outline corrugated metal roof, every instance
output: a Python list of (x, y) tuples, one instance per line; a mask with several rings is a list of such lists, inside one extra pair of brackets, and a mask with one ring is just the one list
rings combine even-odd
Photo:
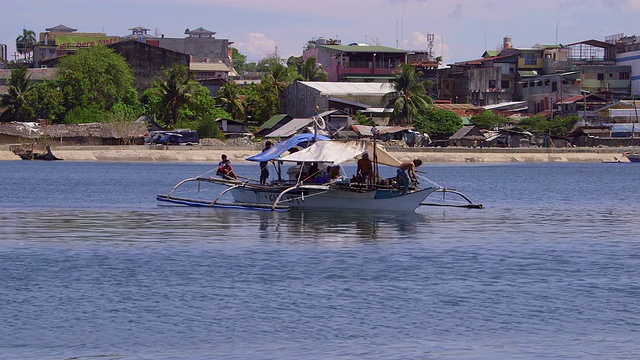
[(195, 63), (191, 62), (189, 68), (192, 71), (216, 71), (229, 72), (230, 70), (228, 66), (223, 63)]
[(264, 137), (288, 137), (296, 133), (301, 129), (313, 122), (313, 119), (309, 118), (294, 118), (279, 128), (275, 130)]
[(260, 131), (266, 129), (270, 129), (272, 128), (281, 121), (285, 118), (289, 116), (288, 114), (278, 114), (280, 115), (275, 115), (273, 116), (260, 127)]
[(493, 104), (484, 106), (482, 107), (486, 110), (492, 110), (499, 109), (512, 108), (520, 110), (524, 106), (526, 109), (527, 103), (526, 101), (516, 101), (514, 102), (505, 102), (497, 104)]
[(340, 82), (307, 82), (303, 81), (299, 83), (317, 90), (324, 96), (353, 95), (376, 95), (381, 96), (389, 92), (393, 91), (393, 85), (389, 83), (353, 82), (346, 83)]
[(376, 52), (385, 53), (399, 53), (406, 54), (408, 51), (399, 49), (382, 46), (356, 46), (334, 45), (318, 45), (318, 47), (326, 48), (337, 51), (348, 52), (372, 53)]
[(532, 77), (537, 76), (539, 75), (537, 71), (535, 70), (519, 70), (518, 73), (521, 77)]

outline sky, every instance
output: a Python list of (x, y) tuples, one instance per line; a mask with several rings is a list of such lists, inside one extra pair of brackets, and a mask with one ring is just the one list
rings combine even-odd
[(149, 28), (151, 34), (157, 33), (173, 38), (183, 38), (185, 30), (201, 27), (216, 32), (216, 38), (227, 39), (252, 62), (275, 54), (285, 59), (291, 56), (300, 56), (307, 41), (321, 37), (341, 40), (343, 45), (355, 42), (386, 46), (407, 50), (427, 50), (427, 34), (434, 34), (433, 56), (442, 56), (444, 64), (480, 58), (485, 50), (496, 50), (506, 36), (510, 36), (514, 47), (527, 48), (539, 44), (568, 44), (591, 39), (604, 41), (605, 36), (622, 33), (626, 36), (640, 34), (640, 0), (409, 0), (182, 0), (178, 1), (166, 0), (31, 0), (27, 2), (11, 1), (0, 4), (0, 43), (7, 44), (10, 61), (15, 50), (15, 39), (26, 28), (38, 34), (47, 28), (62, 24), (82, 32), (103, 32), (111, 36), (123, 36), (131, 33), (129, 29), (138, 26)]

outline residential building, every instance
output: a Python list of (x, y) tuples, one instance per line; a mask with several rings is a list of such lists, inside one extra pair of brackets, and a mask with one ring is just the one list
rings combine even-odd
[(119, 40), (119, 36), (109, 36), (105, 33), (93, 33), (77, 32), (77, 28), (71, 28), (61, 24), (44, 30), (46, 31), (40, 33), (38, 43), (34, 46), (33, 57), (34, 67), (40, 67), (46, 61), (54, 58), (61, 57), (74, 52), (78, 49), (98, 45), (108, 45), (117, 43)]
[(295, 118), (308, 118), (320, 112), (331, 110), (342, 110), (345, 114), (353, 115), (364, 109), (383, 106), (382, 97), (393, 90), (392, 84), (388, 83), (361, 82), (355, 83), (329, 82), (314, 82), (296, 81), (283, 91), (281, 98), (281, 111)]
[(627, 66), (631, 68), (629, 75), (631, 83), (631, 93), (636, 97), (640, 97), (640, 42), (636, 35), (624, 37), (621, 33), (619, 38), (615, 40), (616, 46), (616, 65), (621, 66)]
[(186, 38), (168, 38), (163, 36), (146, 40), (145, 41), (154, 45), (167, 49), (182, 53), (189, 54), (192, 62), (205, 63), (222, 63), (230, 67), (229, 46), (230, 44), (228, 39), (219, 39), (215, 38), (215, 32), (200, 27), (193, 30), (185, 29)]
[(321, 37), (308, 42), (307, 48), (303, 52), (303, 61), (314, 56), (317, 65), (321, 67), (327, 74), (327, 81), (332, 82), (388, 82), (395, 77), (394, 73), (400, 65), (406, 63), (407, 51), (383, 46), (372, 46), (365, 44), (352, 43), (346, 46), (341, 44), (341, 40), (325, 39)]

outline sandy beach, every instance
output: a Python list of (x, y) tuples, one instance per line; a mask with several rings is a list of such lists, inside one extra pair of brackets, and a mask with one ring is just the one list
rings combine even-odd
[[(447, 147), (449, 148), (391, 148), (387, 150), (401, 160), (408, 160), (418, 158), (427, 163), (502, 163), (525, 162), (591, 162), (614, 161), (621, 158), (622, 153), (630, 149), (624, 148), (572, 148), (558, 149), (524, 148), (512, 149), (492, 148), (476, 149)], [(232, 162), (237, 163), (245, 162), (246, 158), (259, 152), (261, 147), (207, 146), (190, 147), (170, 146), (155, 146), (141, 145), (138, 146), (51, 146), (52, 151), (56, 156), (69, 161), (100, 161), (123, 162), (200, 162), (217, 163), (222, 154), (226, 154)], [(18, 156), (12, 153), (7, 145), (2, 145), (0, 149), (0, 160), (21, 160)]]

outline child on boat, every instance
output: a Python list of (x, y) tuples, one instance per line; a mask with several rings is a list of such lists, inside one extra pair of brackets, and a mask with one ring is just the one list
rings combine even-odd
[(216, 175), (221, 176), (226, 179), (233, 179), (237, 180), (238, 178), (234, 171), (230, 161), (225, 154), (221, 154), (221, 160), (218, 164), (218, 168), (216, 174)]

